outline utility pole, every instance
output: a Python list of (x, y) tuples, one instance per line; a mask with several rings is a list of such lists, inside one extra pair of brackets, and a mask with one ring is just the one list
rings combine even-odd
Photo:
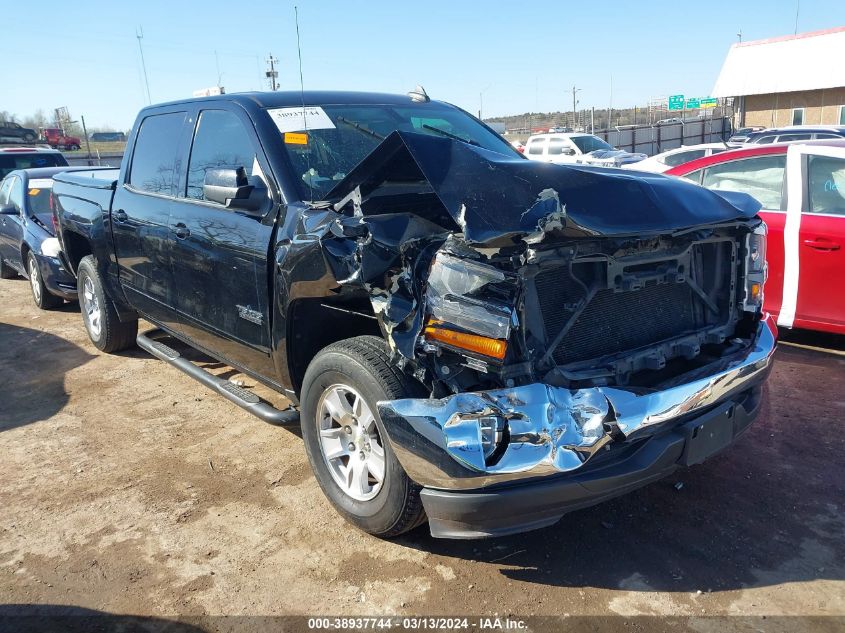
[(269, 66), (269, 70), (265, 71), (265, 76), (270, 80), (270, 86), (272, 91), (277, 91), (278, 87), (277, 79), (278, 77), (278, 72), (275, 68), (275, 64), (278, 63), (278, 59), (274, 57), (271, 53), (266, 60)]
[(90, 166), (91, 154), (90, 143), (85, 122), (84, 116), (81, 116), (81, 120), (83, 129), (83, 133), (85, 138), (87, 151), (87, 158)]
[(148, 104), (151, 104), (151, 99), (149, 86), (147, 72), (145, 64), (145, 61), (142, 44), (143, 34), (142, 26), (141, 28), (140, 26), (136, 32), (136, 36), (138, 40), (140, 54), (144, 78), (148, 101)]
[(576, 105), (577, 105), (576, 98), (576, 93), (581, 91), (581, 89), (576, 88), (573, 84), (572, 91), (573, 117), (573, 132), (577, 124), (577, 120)]

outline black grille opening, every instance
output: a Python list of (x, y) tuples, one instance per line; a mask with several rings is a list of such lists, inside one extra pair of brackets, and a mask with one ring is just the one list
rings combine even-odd
[[(694, 244), (688, 258), (673, 262), (673, 258), (625, 267), (625, 274), (673, 269), (681, 273), (679, 280), (651, 279), (637, 290), (608, 289), (606, 266), (600, 263), (573, 264), (573, 274), (565, 264), (540, 271), (534, 278), (545, 331), (546, 344), (550, 345), (576, 313), (587, 294), (586, 287), (596, 285), (600, 288), (581, 312), (551, 355), (556, 365), (565, 365), (636, 350), (674, 339), (709, 327), (725, 325), (730, 321), (735, 269), (732, 265), (733, 244), (730, 240)], [(687, 274), (709, 299), (705, 302), (686, 281), (680, 280)], [(680, 263), (685, 261), (693, 270), (682, 268)], [(717, 310), (707, 308), (708, 303)]]
[(655, 284), (635, 291), (615, 292), (609, 289), (599, 291), (579, 316), (552, 356), (557, 364), (566, 364), (637, 348), (665, 340), (695, 329), (697, 325), (691, 287), (685, 284)]

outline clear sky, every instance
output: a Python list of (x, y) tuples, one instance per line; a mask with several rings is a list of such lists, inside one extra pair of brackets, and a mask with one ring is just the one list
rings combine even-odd
[[(743, 41), (792, 34), (795, 28), (797, 0), (622, 1), (618, 0), (564, 2), (551, 0), (470, 2), (466, 0), (391, 1), (313, 0), (250, 0), (243, 2), (208, 0), (43, 1), (30, 5), (6, 1), (0, 50), (0, 108), (21, 116), (66, 105), (74, 118), (84, 115), (90, 126), (130, 127), (139, 108), (147, 104), (135, 28), (141, 27), (152, 102), (189, 97), (194, 90), (218, 84), (218, 76), (228, 92), (267, 89), (264, 60), (271, 51), (279, 60), (281, 89), (299, 90), (294, 4), (299, 7), (305, 89), (351, 89), (403, 93), (420, 83), (432, 97), (452, 102), (476, 113), (483, 97), (483, 116), (572, 109), (572, 84), (580, 88), (578, 107), (607, 107), (612, 96), (614, 108), (645, 104), (649, 98), (671, 94), (708, 96), (727, 51), (741, 29)], [(799, 0), (798, 32), (845, 25), (845, 0)]]

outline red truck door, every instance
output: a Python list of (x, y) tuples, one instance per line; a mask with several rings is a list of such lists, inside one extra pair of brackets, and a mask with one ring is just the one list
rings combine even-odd
[(843, 292), (842, 279), (845, 272), (845, 152), (832, 150), (827, 152), (819, 148), (806, 156), (802, 171), (807, 175), (801, 180), (806, 183), (806, 195), (802, 196), (802, 209), (798, 245), (800, 268), (794, 326), (845, 334), (845, 292)]

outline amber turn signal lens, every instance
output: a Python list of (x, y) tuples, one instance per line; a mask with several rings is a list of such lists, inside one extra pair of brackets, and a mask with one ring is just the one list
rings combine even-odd
[(427, 338), (433, 339), (457, 348), (463, 349), (501, 360), (504, 359), (507, 347), (507, 341), (476, 335), (459, 332), (429, 325), (425, 329), (425, 334)]
[(757, 283), (752, 283), (750, 287), (750, 294), (752, 299), (756, 300), (760, 297), (761, 284)]

